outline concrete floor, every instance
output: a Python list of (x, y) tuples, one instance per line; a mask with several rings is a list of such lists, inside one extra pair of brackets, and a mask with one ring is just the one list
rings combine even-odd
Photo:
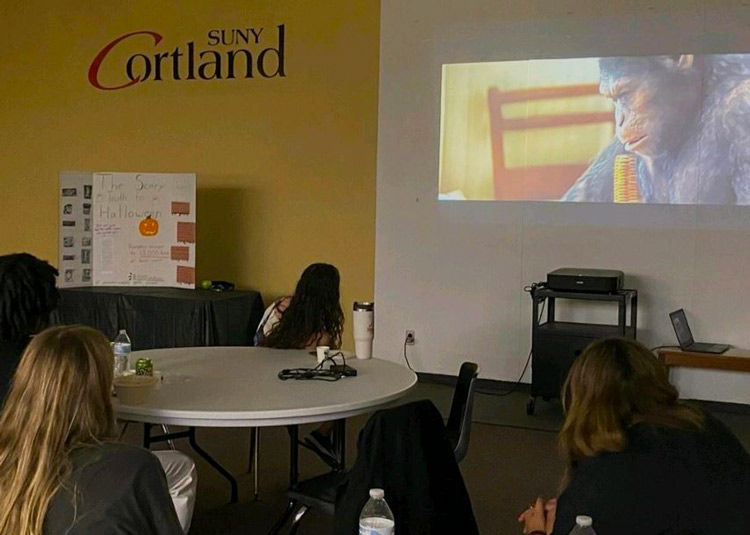
[[(538, 402), (535, 416), (530, 417), (525, 414), (526, 393), (516, 392), (508, 396), (500, 397), (480, 394), (476, 397), (470, 448), (461, 468), (473, 505), (480, 532), (487, 534), (520, 534), (516, 518), (536, 495), (553, 496), (556, 492), (563, 468), (557, 450), (555, 433), (563, 419), (558, 404)], [(288, 479), (288, 435), (284, 428), (270, 428), (262, 430), (259, 478), (261, 488), (259, 501), (253, 501), (253, 477), (248, 471), (249, 429), (200, 429), (198, 435), (200, 444), (237, 477), (240, 485), (240, 502), (229, 506), (229, 485), (206, 463), (191, 452), (187, 444), (178, 444), (178, 448), (196, 458), (199, 476), (198, 498), (191, 535), (245, 535), (266, 533), (285, 506), (284, 493)], [(443, 385), (420, 383), (409, 399), (430, 398), (446, 416), (449, 408), (452, 388)], [(725, 413), (714, 413), (727, 424), (750, 451), (750, 414)], [(305, 516), (299, 534), (322, 534), (331, 532), (331, 519), (314, 511)], [(325, 472), (327, 467), (313, 454), (301, 448), (300, 457), (301, 478), (306, 478)], [(348, 421), (347, 464), (352, 463), (356, 455), (356, 436), (368, 417), (362, 416)], [(140, 443), (140, 430), (132, 425), (125, 438), (130, 442)], [(301, 436), (314, 427), (302, 426)]]

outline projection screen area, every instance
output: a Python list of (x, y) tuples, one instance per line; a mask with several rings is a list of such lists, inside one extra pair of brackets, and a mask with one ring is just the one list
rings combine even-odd
[(442, 70), (440, 133), (439, 196), (441, 200), (559, 201), (568, 202), (739, 205), (750, 204), (750, 66), (750, 54), (725, 54), (703, 55), (684, 54), (655, 56), (583, 58), (444, 64)]

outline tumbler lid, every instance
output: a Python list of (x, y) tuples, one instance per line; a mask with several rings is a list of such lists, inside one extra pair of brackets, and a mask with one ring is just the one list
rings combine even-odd
[(353, 310), (357, 311), (359, 310), (370, 311), (374, 311), (374, 302), (359, 302), (355, 301), (353, 306)]

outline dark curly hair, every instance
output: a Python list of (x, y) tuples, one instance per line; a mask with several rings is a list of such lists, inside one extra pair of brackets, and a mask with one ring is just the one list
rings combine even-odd
[(19, 253), (0, 256), (0, 340), (7, 342), (16, 342), (37, 332), (48, 324), (50, 315), (56, 309), (59, 297), (55, 278), (58, 274), (57, 270), (47, 262), (39, 259), (28, 253)]
[(336, 267), (329, 264), (318, 263), (308, 266), (302, 273), (288, 307), (282, 312), (280, 320), (266, 338), (264, 346), (283, 349), (304, 349), (322, 335), (328, 335), (330, 340), (329, 345), (333, 348), (339, 348), (341, 344), (341, 334), (343, 329), (344, 317), (340, 302), (340, 275)]

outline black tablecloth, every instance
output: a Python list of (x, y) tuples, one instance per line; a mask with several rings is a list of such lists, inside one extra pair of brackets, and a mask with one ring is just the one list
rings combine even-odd
[(210, 346), (233, 346), (252, 345), (253, 336), (264, 311), (264, 306), (260, 293), (252, 291), (236, 291), (222, 292), (168, 288), (87, 287), (60, 289), (61, 298), (58, 309), (53, 316), (53, 322), (60, 324), (84, 324), (97, 328), (112, 340), (120, 329), (126, 329), (131, 340), (133, 350), (175, 347)]

